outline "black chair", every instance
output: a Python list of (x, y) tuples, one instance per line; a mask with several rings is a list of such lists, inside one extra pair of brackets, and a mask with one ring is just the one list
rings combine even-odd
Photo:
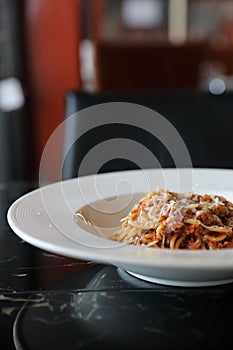
[[(233, 125), (233, 93), (227, 93), (220, 95), (213, 95), (207, 92), (194, 91), (158, 92), (114, 92), (90, 93), (75, 91), (68, 91), (65, 98), (66, 122), (75, 113), (80, 111), (88, 111), (86, 108), (108, 102), (128, 102), (147, 107), (159, 113), (169, 121), (179, 133), (189, 151), (193, 167), (208, 168), (233, 168), (233, 158), (231, 154), (232, 148), (231, 144)], [(177, 166), (171, 154), (163, 143), (151, 133), (144, 129), (136, 126), (119, 123), (116, 119), (114, 123), (97, 126), (87, 131), (69, 148), (70, 137), (76, 133), (79, 127), (79, 117), (72, 123), (66, 123), (64, 136), (65, 146), (65, 152), (63, 168), (63, 179), (90, 174), (94, 171), (89, 167), (80, 171), (80, 166), (86, 154), (97, 145), (104, 141), (117, 138), (133, 140), (149, 149), (158, 161), (153, 164), (145, 160), (145, 168), (152, 168), (160, 166), (164, 168)], [(107, 162), (101, 166), (98, 172), (114, 171), (139, 168), (138, 164), (130, 160), (118, 157)], [(186, 160), (179, 159), (179, 167), (187, 167)], [(81, 120), (88, 123), (89, 114), (85, 112), (85, 117)], [(145, 126), (147, 121), (145, 117)]]

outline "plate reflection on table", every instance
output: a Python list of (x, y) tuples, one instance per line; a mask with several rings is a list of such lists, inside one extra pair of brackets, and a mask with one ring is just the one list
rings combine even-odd
[(231, 335), (231, 322), (228, 321), (233, 311), (231, 300), (232, 285), (203, 288), (185, 288), (164, 286), (141, 281), (127, 274), (126, 272), (112, 266), (95, 265), (62, 281), (51, 290), (40, 294), (40, 301), (30, 301), (26, 303), (17, 316), (14, 327), (14, 338), (16, 349), (44, 350), (51, 349), (93, 349), (97, 347), (104, 349), (126, 349), (143, 347), (143, 349), (171, 349), (202, 348), (203, 342), (211, 348), (222, 347), (228, 343)]

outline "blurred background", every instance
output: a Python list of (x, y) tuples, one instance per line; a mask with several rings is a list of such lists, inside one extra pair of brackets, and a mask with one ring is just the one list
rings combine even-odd
[(0, 0), (0, 181), (37, 179), (40, 160), (45, 144), (54, 130), (64, 119), (64, 99), (67, 91), (72, 90), (93, 92), (131, 90), (202, 90), (217, 95), (233, 90), (233, 0), (64, 0)]

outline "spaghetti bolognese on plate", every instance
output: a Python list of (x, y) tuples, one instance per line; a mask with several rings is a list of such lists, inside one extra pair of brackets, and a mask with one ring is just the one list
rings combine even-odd
[[(192, 198), (187, 197), (184, 207), (188, 211), (181, 217), (186, 219), (185, 225), (192, 230), (200, 226), (199, 230), (203, 230), (202, 237), (206, 236), (201, 243), (193, 239), (189, 242), (178, 234), (171, 247), (169, 241), (158, 241), (153, 243), (158, 245), (163, 243), (158, 249), (142, 244), (132, 244), (109, 239), (114, 233), (118, 232), (124, 220), (129, 214), (134, 206), (149, 194), (150, 199), (157, 194), (157, 189), (167, 189), (172, 197), (169, 203), (171, 210), (177, 210), (177, 199), (181, 199), (179, 206), (183, 198), (175, 198), (176, 194), (194, 193), (200, 196), (210, 195), (206, 198), (198, 197), (206, 200), (207, 210), (212, 205), (217, 207), (226, 200), (225, 205), (228, 210), (233, 197), (233, 170), (217, 169), (173, 169), (158, 169), (134, 170), (93, 175), (57, 182), (37, 189), (21, 197), (12, 204), (8, 211), (8, 221), (12, 229), (20, 238), (37, 247), (58, 254), (69, 257), (113, 265), (120, 268), (137, 277), (148, 281), (170, 285), (185, 286), (206, 286), (233, 282), (233, 248), (225, 243), (230, 236), (229, 230), (231, 213), (224, 218), (217, 213), (212, 222), (205, 221), (199, 214), (200, 208), (193, 208), (194, 212), (190, 215), (190, 208), (186, 207), (187, 201), (191, 206)], [(184, 249), (173, 249), (180, 238), (179, 247)], [(186, 248), (205, 248), (218, 248), (216, 249), (188, 249)], [(219, 240), (214, 242), (210, 239), (218, 236)], [(223, 249), (216, 242), (224, 244)], [(155, 238), (154, 232), (146, 232), (151, 234)], [(184, 221), (178, 221), (178, 226)]]

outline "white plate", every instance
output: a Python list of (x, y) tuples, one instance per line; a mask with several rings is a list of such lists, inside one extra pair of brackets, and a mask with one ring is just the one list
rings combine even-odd
[[(207, 286), (228, 283), (233, 281), (233, 249), (206, 251), (199, 250), (195, 251), (181, 250), (157, 249), (125, 245), (111, 241), (106, 238), (109, 233), (115, 231), (120, 224), (120, 220), (124, 217), (143, 194), (158, 188), (167, 188), (173, 191), (185, 192), (191, 190), (202, 194), (206, 193), (223, 195), (229, 200), (233, 200), (233, 171), (216, 169), (155, 169), (146, 171), (137, 170), (102, 174), (95, 176), (87, 176), (56, 183), (42, 187), (21, 197), (11, 205), (8, 211), (8, 222), (15, 233), (24, 240), (37, 247), (58, 254), (69, 257), (115, 265), (137, 277), (148, 281), (177, 286)], [(84, 217), (80, 217), (79, 224), (74, 219), (75, 210), (80, 210)]]

